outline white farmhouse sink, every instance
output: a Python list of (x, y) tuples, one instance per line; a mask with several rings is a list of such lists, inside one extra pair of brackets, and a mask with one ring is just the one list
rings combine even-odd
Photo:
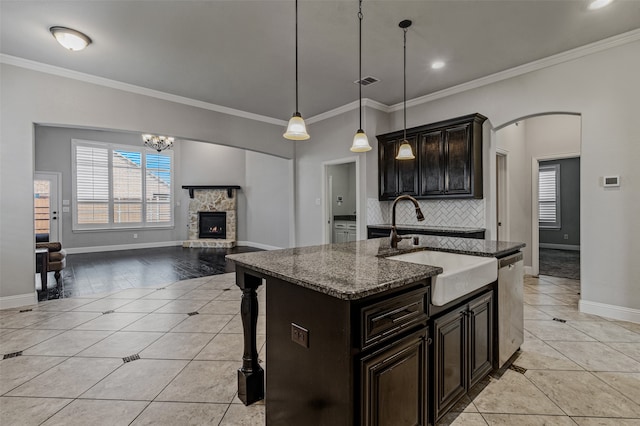
[(444, 273), (432, 277), (432, 293), (431, 298), (433, 305), (442, 306), (483, 286), (493, 282), (497, 279), (497, 259), (492, 257), (482, 257), (436, 251), (419, 251), (395, 256), (387, 257), (387, 259), (441, 267)]

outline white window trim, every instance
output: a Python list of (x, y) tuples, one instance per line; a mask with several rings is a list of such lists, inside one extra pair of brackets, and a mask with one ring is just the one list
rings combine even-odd
[[(560, 230), (562, 226), (561, 223), (561, 198), (560, 194), (561, 190), (560, 185), (560, 163), (553, 164), (541, 165), (540, 164), (538, 172), (538, 183), (539, 181), (539, 173), (545, 171), (554, 170), (556, 178), (555, 181), (556, 186), (555, 191), (555, 196), (556, 218), (555, 222), (550, 222), (542, 221), (539, 216), (539, 228), (546, 230)], [(540, 207), (540, 192), (538, 189), (538, 210)]]
[[(113, 150), (135, 151), (142, 153), (142, 176), (146, 176), (146, 154), (156, 154), (155, 150), (135, 146), (77, 139), (72, 139), (72, 219), (72, 232), (89, 232), (130, 229), (170, 229), (174, 228), (175, 221), (174, 202), (174, 175), (175, 165), (173, 151), (169, 150), (163, 152), (163, 155), (168, 155), (171, 159), (170, 182), (170, 204), (171, 219), (169, 222), (160, 224), (143, 222), (119, 224), (113, 222), (113, 208), (114, 202), (113, 197), (112, 176), (113, 172), (112, 165), (112, 154)], [(109, 218), (109, 224), (77, 224), (77, 196), (76, 192), (77, 184), (77, 173), (76, 148), (78, 145), (95, 147), (109, 150), (108, 160), (109, 186), (108, 216)], [(146, 189), (145, 180), (142, 181), (142, 217), (146, 219)]]

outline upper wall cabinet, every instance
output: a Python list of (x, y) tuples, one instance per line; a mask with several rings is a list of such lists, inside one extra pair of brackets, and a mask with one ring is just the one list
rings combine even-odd
[(399, 131), (377, 136), (379, 144), (379, 200), (391, 200), (400, 195), (406, 194), (423, 199), (448, 198), (483, 198), (482, 165), (482, 124), (487, 118), (479, 114), (473, 114), (406, 130), (407, 138), (416, 156), (415, 160), (395, 160), (404, 132)]

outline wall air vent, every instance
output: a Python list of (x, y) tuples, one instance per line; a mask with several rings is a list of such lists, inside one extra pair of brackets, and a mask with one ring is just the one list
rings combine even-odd
[(380, 81), (380, 79), (371, 76), (367, 76), (359, 80), (354, 81), (355, 84), (360, 84), (363, 86), (367, 86), (375, 83)]

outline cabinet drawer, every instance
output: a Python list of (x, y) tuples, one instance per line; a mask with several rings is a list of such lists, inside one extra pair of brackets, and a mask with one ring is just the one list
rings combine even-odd
[(385, 340), (401, 330), (428, 320), (428, 311), (427, 313), (429, 288), (428, 287), (419, 289), (366, 306), (361, 309), (361, 348), (364, 349), (374, 344)]

